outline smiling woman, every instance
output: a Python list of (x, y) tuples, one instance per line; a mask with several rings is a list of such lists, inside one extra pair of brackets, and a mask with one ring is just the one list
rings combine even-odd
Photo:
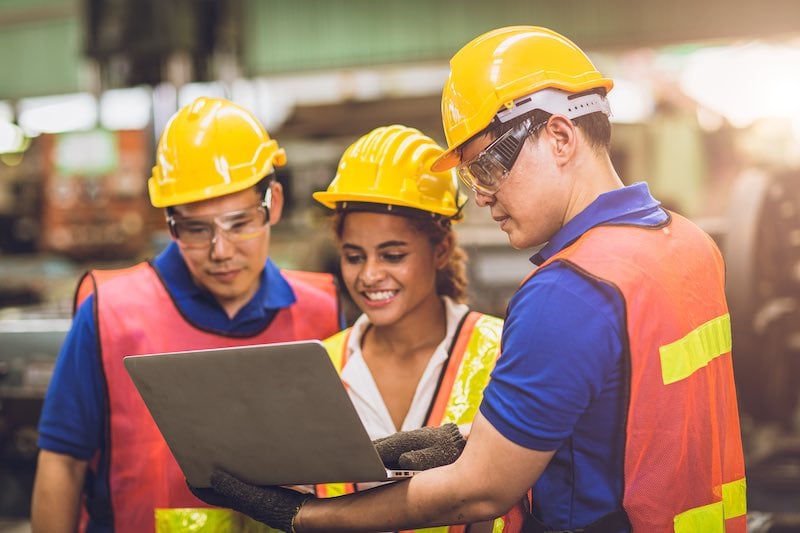
[[(334, 210), (333, 225), (339, 244), (342, 277), (350, 295), (362, 313), (353, 326), (324, 341), (330, 355), (371, 438), (375, 439), (424, 426), (438, 426), (450, 422), (462, 425), (471, 424), (498, 354), (502, 320), (470, 310), (465, 304), (466, 284), (466, 254), (457, 244), (451, 225), (460, 219), (465, 197), (458, 190), (458, 181), (452, 171), (433, 172), (430, 165), (444, 152), (433, 140), (414, 129), (395, 125), (376, 129), (357, 140), (343, 153), (338, 171), (327, 190), (314, 193), (314, 199)], [(333, 496), (365, 488), (349, 484), (329, 484), (316, 487), (318, 496)], [(494, 522), (470, 525), (470, 532), (487, 531), (512, 523), (518, 509)], [(440, 531), (465, 531), (464, 526), (449, 526)]]
[[(402, 321), (424, 321), (429, 314), (428, 329), (437, 344), (444, 329), (440, 296), (436, 289), (437, 272), (444, 267), (451, 257), (460, 263), (462, 258), (453, 256), (454, 244), (451, 232), (439, 231), (436, 241), (415, 227), (413, 220), (403, 216), (366, 212), (356, 212), (340, 216), (341, 266), (343, 279), (356, 304), (365, 312), (374, 326), (384, 325), (398, 327)], [(448, 296), (458, 302), (464, 297), (461, 290), (441, 295)], [(425, 336), (426, 330), (417, 329), (417, 343)], [(438, 223), (422, 219), (434, 227)], [(463, 270), (459, 264), (452, 270)], [(432, 327), (437, 324), (442, 328)]]

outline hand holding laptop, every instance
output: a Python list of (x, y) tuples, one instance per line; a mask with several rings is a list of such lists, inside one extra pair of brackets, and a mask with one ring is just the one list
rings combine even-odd
[[(292, 532), (294, 518), (304, 503), (315, 496), (278, 486), (257, 486), (246, 483), (234, 476), (221, 470), (215, 470), (211, 477), (211, 489), (189, 487), (192, 493), (200, 499), (211, 505), (229, 507), (271, 527), (283, 531)], [(439, 427), (425, 427), (414, 430), (399, 432), (384, 438), (373, 441), (376, 449), (387, 468), (394, 468), (424, 470), (452, 463), (457, 459), (465, 445), (466, 441), (455, 424), (449, 423)]]
[(197, 488), (189, 485), (191, 492), (200, 499), (211, 505), (231, 508), (271, 527), (286, 532), (294, 532), (293, 521), (303, 504), (315, 495), (307, 493), (301, 493), (294, 490), (278, 486), (257, 487), (244, 482), (222, 470), (215, 470), (211, 477), (212, 488)]
[(389, 468), (424, 470), (441, 466), (454, 462), (460, 455), (466, 442), (457, 425), (453, 423), (448, 423), (438, 427), (425, 427), (413, 430), (399, 432), (384, 438), (373, 441), (383, 463)]

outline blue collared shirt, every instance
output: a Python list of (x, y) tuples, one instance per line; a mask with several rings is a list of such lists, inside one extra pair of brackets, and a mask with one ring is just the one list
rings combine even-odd
[[(504, 437), (526, 448), (543, 451), (555, 451), (555, 455), (533, 488), (534, 514), (551, 528), (568, 529), (585, 526), (621, 506), (623, 483), (624, 421), (627, 406), (624, 351), (626, 347), (625, 308), (620, 294), (608, 284), (580, 274), (557, 261), (545, 267), (511, 297), (502, 338), (502, 354), (493, 372), (480, 409), (483, 415)], [(593, 227), (604, 224), (652, 226), (664, 223), (668, 217), (643, 182), (603, 194), (566, 224), (530, 261), (540, 265)]]
[[(88, 460), (104, 443), (105, 400), (100, 367), (95, 323), (90, 296), (78, 309), (58, 356), (39, 423), (39, 446), (44, 449)], [(193, 281), (177, 246), (174, 241), (152, 261), (174, 302), (188, 320), (197, 326), (208, 331), (236, 336), (244, 336), (256, 333), (268, 325), (278, 310), (292, 305), (296, 300), (293, 290), (274, 263), (268, 259), (262, 272), (260, 286), (254, 296), (233, 318), (229, 318), (224, 310), (209, 292), (199, 287)]]

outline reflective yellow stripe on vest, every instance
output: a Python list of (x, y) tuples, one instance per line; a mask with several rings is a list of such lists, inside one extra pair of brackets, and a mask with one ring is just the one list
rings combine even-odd
[(696, 371), (708, 365), (710, 361), (723, 354), (730, 352), (732, 348), (730, 314), (725, 314), (703, 324), (684, 337), (659, 349), (662, 369), (662, 378), (665, 385), (679, 381), (688, 377)]
[(340, 375), (341, 373), (343, 364), (342, 362), (345, 352), (345, 345), (350, 333), (350, 328), (347, 328), (322, 341), (335, 368)]
[(177, 508), (173, 509), (155, 509), (155, 515), (156, 533), (215, 533), (226, 532), (249, 533), (275, 533), (279, 531), (239, 513), (228, 509), (210, 508)]
[(352, 488), (352, 483), (335, 483), (327, 483), (323, 485), (317, 485), (317, 497), (328, 498), (335, 497), (351, 493), (353, 492)]
[(746, 511), (746, 480), (744, 478), (722, 485), (721, 489), (722, 501), (690, 509), (675, 516), (674, 521), (674, 533), (690, 533), (694, 532), (715, 533), (725, 533), (725, 520), (744, 515)]
[(477, 321), (471, 335), (447, 404), (441, 423), (453, 422), (457, 424), (471, 423), (476, 415), (482, 399), (484, 390), (489, 381), (490, 375), (499, 352), (503, 321), (497, 317), (483, 315)]
[(746, 479), (743, 478), (738, 480), (731, 482), (722, 485), (722, 492), (724, 512), (725, 519), (735, 518), (746, 514), (747, 505), (746, 502)]

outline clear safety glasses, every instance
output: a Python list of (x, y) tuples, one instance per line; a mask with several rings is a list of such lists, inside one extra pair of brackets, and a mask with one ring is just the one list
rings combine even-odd
[(503, 181), (513, 167), (526, 139), (548, 122), (544, 121), (532, 126), (530, 118), (509, 130), (496, 139), (471, 160), (459, 164), (456, 169), (460, 179), (471, 190), (486, 195), (494, 195), (499, 189)]
[(225, 213), (212, 217), (185, 217), (178, 215), (170, 215), (166, 217), (171, 233), (184, 248), (206, 248), (215, 242), (220, 234), (227, 240), (234, 243), (249, 240), (259, 236), (263, 233), (267, 220), (267, 207), (265, 203), (242, 210)]

